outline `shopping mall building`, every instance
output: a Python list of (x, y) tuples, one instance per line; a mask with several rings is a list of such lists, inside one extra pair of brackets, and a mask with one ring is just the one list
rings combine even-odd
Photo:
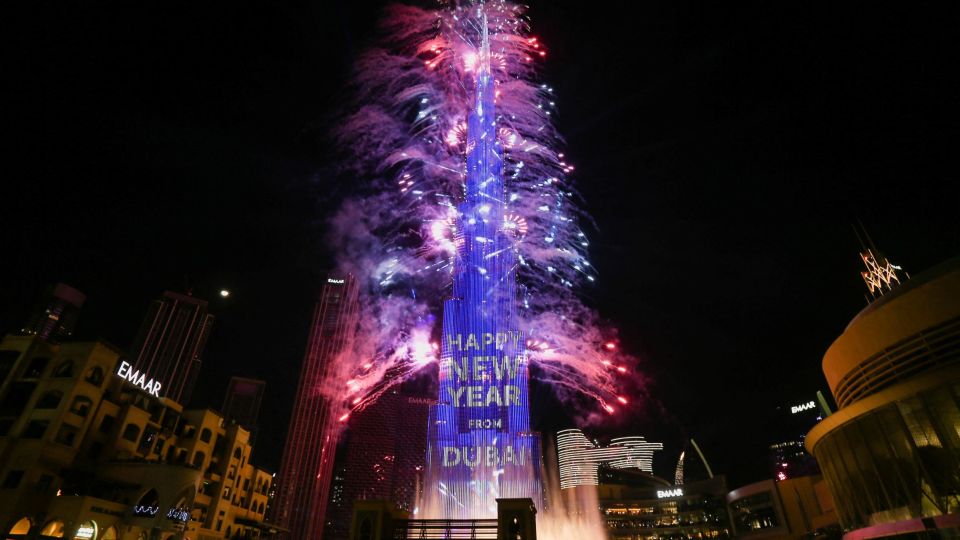
[(733, 537), (725, 500), (728, 491), (724, 477), (719, 476), (706, 480), (677, 485), (642, 471), (616, 470), (600, 470), (600, 483), (596, 487), (599, 504), (611, 540), (697, 539), (728, 538)]
[(957, 535), (960, 524), (960, 322), (960, 258), (956, 258), (890, 288), (861, 311), (827, 350), (822, 367), (839, 410), (816, 425), (807, 435), (806, 446), (817, 458), (834, 500), (846, 540), (920, 534)]

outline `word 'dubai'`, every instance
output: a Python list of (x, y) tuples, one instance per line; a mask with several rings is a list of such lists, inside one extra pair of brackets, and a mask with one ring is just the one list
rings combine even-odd
[(523, 465), (524, 459), (523, 449), (517, 452), (509, 445), (504, 447), (502, 455), (497, 446), (477, 446), (443, 447), (443, 467), (450, 467), (464, 465), (471, 468), (481, 465), (502, 467), (508, 464)]

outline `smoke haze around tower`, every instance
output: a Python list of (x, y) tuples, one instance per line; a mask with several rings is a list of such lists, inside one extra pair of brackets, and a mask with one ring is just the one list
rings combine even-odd
[(384, 10), (378, 40), (357, 58), (347, 101), (332, 134), (339, 150), (340, 176), (351, 183), (352, 192), (332, 218), (329, 241), (340, 269), (358, 277), (361, 291), (361, 327), (352, 349), (344, 352), (339, 375), (319, 390), (342, 399), (346, 388), (349, 408), (360, 409), (391, 386), (439, 360), (439, 318), (442, 301), (451, 296), (458, 245), (464, 240), (457, 228), (459, 204), (466, 196), (467, 119), (474, 103), (482, 19), (488, 20), (491, 74), (495, 82), (497, 142), (502, 151), (501, 168), (506, 198), (501, 202), (502, 226), (514, 255), (518, 302), (517, 317), (534, 373), (566, 403), (585, 405), (580, 412), (583, 421), (593, 421), (630, 406), (620, 388), (639, 384), (634, 359), (617, 348), (615, 330), (603, 324), (598, 314), (584, 302), (579, 292), (599, 279), (587, 255), (589, 239), (582, 225), (591, 221), (573, 185), (574, 167), (563, 152), (563, 140), (553, 124), (557, 99), (549, 85), (540, 80), (540, 69), (549, 51), (530, 30), (524, 6), (502, 1), (449, 3), (435, 10), (396, 3)]

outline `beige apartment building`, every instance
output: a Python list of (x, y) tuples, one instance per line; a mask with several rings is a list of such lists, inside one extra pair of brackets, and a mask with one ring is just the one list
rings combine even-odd
[(228, 424), (213, 410), (187, 410), (163, 397), (163, 381), (152, 380), (150, 374), (138, 372), (116, 347), (102, 341), (49, 344), (33, 336), (8, 336), (0, 342), (0, 527), (5, 539), (162, 540), (201, 540), (262, 537), (270, 533), (264, 517), (272, 475), (250, 464), (249, 432), (240, 426)]

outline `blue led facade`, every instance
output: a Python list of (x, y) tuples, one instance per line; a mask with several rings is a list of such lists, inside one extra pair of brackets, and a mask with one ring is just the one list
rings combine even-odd
[(502, 165), (502, 150), (498, 142), (495, 103), (495, 83), (489, 68), (489, 47), (485, 23), (476, 83), (476, 100), (468, 121), (466, 194), (459, 206), (455, 240), (458, 249), (454, 266), (453, 296), (444, 303), (438, 403), (431, 409), (428, 442), (428, 469), (424, 512), (428, 517), (459, 518), (496, 517), (496, 498), (531, 497), (541, 509), (539, 435), (530, 431), (527, 358), (525, 338), (518, 328), (516, 273), (517, 258), (514, 232), (503, 224), (506, 205)]

